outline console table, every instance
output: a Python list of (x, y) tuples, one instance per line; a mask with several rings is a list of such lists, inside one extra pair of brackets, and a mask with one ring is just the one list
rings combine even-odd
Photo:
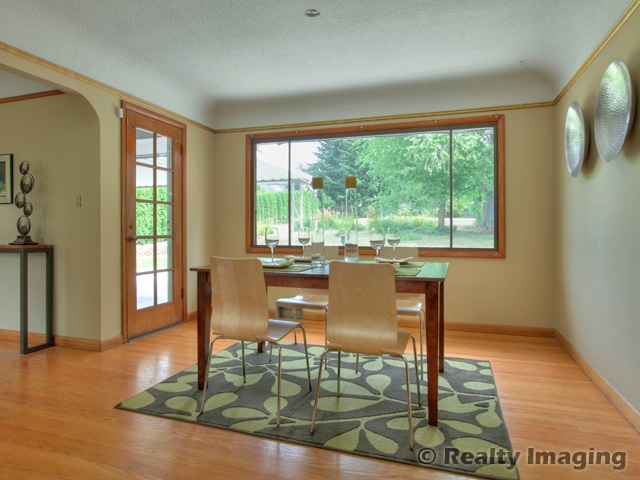
[[(26, 354), (46, 348), (54, 346), (53, 335), (53, 245), (0, 245), (0, 253), (12, 253), (19, 254), (20, 258), (20, 354)], [(28, 337), (29, 332), (28, 327), (28, 258), (30, 253), (45, 253), (46, 261), (46, 334), (45, 343), (29, 346)]]

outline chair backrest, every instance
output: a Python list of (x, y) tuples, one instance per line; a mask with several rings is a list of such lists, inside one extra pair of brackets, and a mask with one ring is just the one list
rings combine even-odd
[[(409, 257), (413, 257), (414, 260), (418, 260), (419, 254), (418, 247), (400, 246), (396, 246), (396, 258), (400, 259)], [(384, 246), (380, 251), (380, 257), (385, 258), (391, 259), (393, 255), (393, 251), (392, 247)]]
[[(325, 246), (325, 260), (334, 260), (339, 258), (339, 246)], [(308, 245), (303, 248), (303, 255), (311, 256), (311, 247), (312, 246)]]
[(379, 355), (383, 348), (396, 346), (397, 340), (397, 321), (394, 268), (391, 264), (353, 263), (335, 261), (330, 264), (329, 281), (329, 304), (326, 340), (328, 345), (339, 346), (345, 352)]
[(233, 258), (211, 257), (210, 262), (212, 292), (211, 297), (212, 307), (211, 326), (215, 331), (235, 340), (255, 341), (257, 335), (265, 335), (268, 329), (269, 315), (267, 295), (262, 264), (258, 258)]

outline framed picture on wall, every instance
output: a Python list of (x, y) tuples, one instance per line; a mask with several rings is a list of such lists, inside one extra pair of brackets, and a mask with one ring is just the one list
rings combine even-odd
[(13, 154), (0, 154), (0, 204), (9, 204), (13, 203), (12, 163)]

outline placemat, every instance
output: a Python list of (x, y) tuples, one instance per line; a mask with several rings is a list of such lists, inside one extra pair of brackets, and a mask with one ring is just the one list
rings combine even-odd
[(272, 267), (264, 265), (263, 264), (263, 269), (272, 271), (293, 272), (299, 272), (307, 270), (314, 268), (313, 266), (309, 265), (294, 265), (296, 264), (285, 267)]

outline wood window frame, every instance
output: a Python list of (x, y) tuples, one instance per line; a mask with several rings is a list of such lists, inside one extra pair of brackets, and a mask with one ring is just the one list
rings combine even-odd
[[(496, 124), (496, 132), (495, 146), (496, 152), (495, 175), (496, 180), (495, 199), (497, 203), (495, 214), (495, 223), (496, 247), (492, 249), (476, 249), (419, 247), (420, 257), (500, 258), (506, 258), (505, 151), (505, 115), (497, 115), (393, 123), (377, 124), (304, 130), (304, 129), (263, 133), (246, 134), (246, 179), (245, 248), (247, 253), (270, 254), (268, 247), (254, 244), (255, 232), (255, 186), (254, 143), (259, 140), (306, 140), (323, 137), (355, 134), (411, 130), (423, 128), (427, 129), (468, 126), (484, 124)], [(278, 247), (279, 252), (285, 254), (299, 252), (301, 248), (294, 246)]]

